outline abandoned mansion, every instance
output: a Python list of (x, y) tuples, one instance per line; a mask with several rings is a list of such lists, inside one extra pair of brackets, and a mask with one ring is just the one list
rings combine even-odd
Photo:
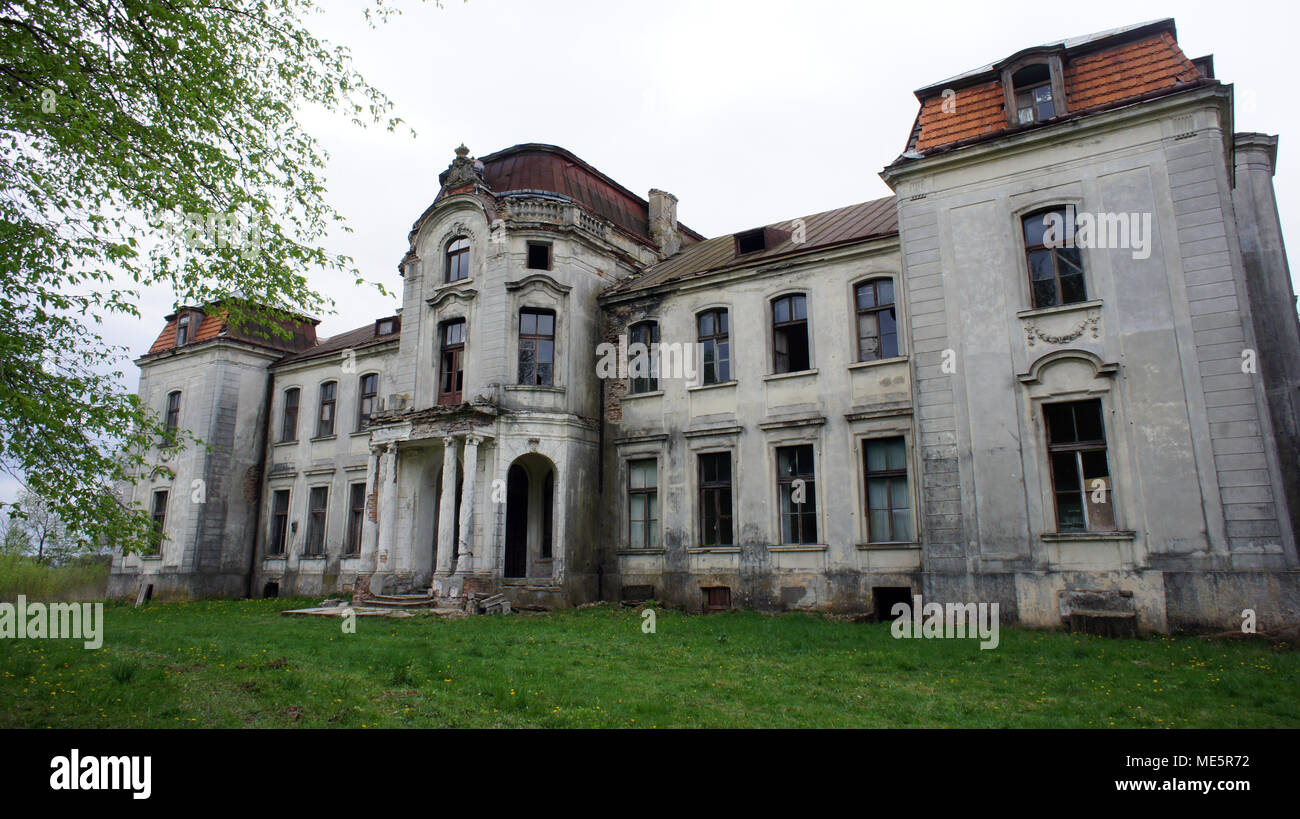
[(502, 593), (517, 607), (650, 598), (698, 612), (730, 607), (868, 612), (913, 593), (935, 602), (998, 602), (1004, 619), (1047, 627), (1080, 604), (1120, 612), (1146, 630), (1236, 626), (1251, 608), (1262, 626), (1300, 619), (1300, 325), (1272, 186), (1278, 138), (1234, 131), (1233, 86), (1215, 78), (1212, 58), (1185, 56), (1169, 19), (1037, 47), (915, 91), (920, 107), (901, 154), (880, 173), (895, 195), (709, 239), (678, 222), (676, 197), (653, 189), (644, 200), (564, 148), (530, 142), (476, 158), (458, 147), (399, 264), (401, 308), (352, 331), (318, 340), (313, 319), (293, 316), (286, 338), (235, 327), (219, 303), (179, 307), (142, 358), (139, 394), (170, 426), (190, 431), (208, 445), (157, 450), (169, 469), (146, 474), (125, 492), (152, 513), (161, 535), (155, 548), (114, 557), (110, 593), (167, 597), (422, 593), (443, 600)]

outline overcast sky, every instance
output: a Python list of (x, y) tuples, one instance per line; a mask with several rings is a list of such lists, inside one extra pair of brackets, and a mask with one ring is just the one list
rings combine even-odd
[[(877, 172), (901, 152), (918, 107), (912, 90), (1008, 56), (1022, 48), (1169, 16), (1174, 7), (1180, 45), (1190, 58), (1214, 53), (1216, 76), (1237, 87), (1236, 130), (1281, 134), (1276, 188), (1287, 236), (1300, 236), (1300, 127), (1289, 70), (1278, 70), (1294, 46), (1295, 4), (1114, 1), (1055, 6), (1072, 12), (1054, 15), (1042, 2), (865, 3), (662, 0), (641, 3), (601, 1), (445, 0), (445, 8), (406, 0), (404, 14), (371, 31), (361, 17), (362, 0), (323, 0), (327, 10), (307, 24), (319, 35), (349, 48), (362, 75), (389, 95), (417, 135), (355, 128), (343, 120), (312, 116), (308, 122), (333, 156), (327, 175), (329, 195), (356, 232), (331, 236), (330, 249), (355, 257), (365, 275), (401, 290), (396, 264), (405, 252), (410, 225), (437, 195), (437, 177), (462, 141), (478, 156), (522, 142), (553, 143), (567, 148), (641, 196), (654, 186), (678, 195), (680, 220), (709, 237), (889, 195)], [(312, 282), (338, 301), (338, 314), (320, 317), (322, 338), (392, 313), (398, 302), (324, 272)], [(173, 306), (171, 293), (156, 292), (142, 305), (143, 321), (109, 320), (109, 339), (139, 356), (149, 347)], [(138, 368), (125, 363), (128, 387), (138, 384)]]

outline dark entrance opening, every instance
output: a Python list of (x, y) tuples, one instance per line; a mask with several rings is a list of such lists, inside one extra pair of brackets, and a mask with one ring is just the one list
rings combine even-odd
[(508, 471), (504, 569), (504, 576), (508, 578), (521, 578), (526, 576), (527, 566), (527, 539), (529, 480), (526, 470), (520, 464), (513, 464)]
[(875, 615), (878, 622), (891, 622), (896, 618), (891, 612), (896, 604), (903, 603), (909, 606), (909, 612), (913, 602), (913, 593), (911, 587), (872, 587), (872, 596), (874, 603)]
[(269, 582), (264, 585), (263, 596), (265, 598), (273, 598), (278, 597), (279, 588), (278, 586), (278, 582)]

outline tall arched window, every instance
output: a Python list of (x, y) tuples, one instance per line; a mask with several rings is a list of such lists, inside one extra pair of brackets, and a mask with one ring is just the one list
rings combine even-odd
[(470, 252), (470, 241), (466, 236), (454, 237), (447, 245), (445, 253), (446, 261), (446, 282), (452, 282), (458, 281), (468, 278), (469, 274)]
[(894, 289), (892, 279), (883, 278), (860, 283), (855, 290), (856, 316), (858, 347), (858, 361), (871, 361), (897, 357), (899, 351)]
[(378, 390), (378, 373), (367, 373), (360, 376), (358, 393), (359, 397), (358, 410), (357, 431), (362, 430), (373, 414), (375, 410), (376, 399)]
[(728, 311), (724, 309), (707, 310), (697, 315), (698, 341), (703, 351), (703, 364), (702, 383), (706, 385), (726, 382), (731, 380)]
[(318, 423), (316, 437), (328, 437), (335, 435), (335, 411), (337, 388), (337, 382), (329, 381), (320, 385)]
[(176, 445), (179, 426), (179, 419), (181, 395), (181, 391), (174, 391), (168, 394), (165, 421), (164, 445), (171, 446)]
[(1035, 212), (1024, 217), (1022, 221), (1033, 308), (1038, 308), (1069, 304), (1087, 300), (1085, 280), (1081, 252), (1075, 242), (1074, 231), (1075, 222), (1073, 205)]
[(294, 387), (284, 391), (284, 400), (280, 441), (285, 442), (297, 440), (298, 419), (300, 399), (300, 388)]
[(629, 352), (630, 394), (654, 392), (658, 390), (658, 366), (657, 345), (659, 341), (659, 329), (656, 322), (648, 321), (633, 325), (629, 332), (629, 351), (634, 344), (641, 344), (645, 350), (638, 348), (635, 355)]

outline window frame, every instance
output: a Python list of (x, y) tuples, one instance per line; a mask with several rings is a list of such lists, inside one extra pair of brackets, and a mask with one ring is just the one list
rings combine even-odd
[[(270, 522), (271, 526), (267, 544), (267, 556), (282, 556), (286, 554), (289, 544), (289, 522), (292, 499), (292, 489), (272, 489)], [(279, 509), (278, 502), (280, 497), (284, 497), (284, 505), (283, 510)]]
[[(871, 545), (894, 543), (916, 543), (916, 519), (914, 487), (911, 477), (912, 471), (908, 436), (900, 431), (894, 434), (880, 434), (862, 438), (859, 459), (862, 471), (863, 518), (866, 528), (866, 542)], [(871, 504), (871, 484), (872, 480), (886, 480), (889, 507), (883, 511), (888, 512), (889, 530), (886, 537), (878, 537), (871, 520), (873, 508)], [(894, 440), (901, 441), (903, 449), (903, 467), (896, 469), (885, 468), (880, 470), (871, 470), (870, 465), (870, 448), (874, 445), (886, 445)], [(904, 482), (907, 498), (907, 537), (899, 537), (895, 524), (895, 514), (905, 508), (895, 506), (893, 502), (893, 481), (901, 477)]]
[[(287, 388), (282, 391), (281, 421), (281, 435), (277, 443), (297, 442), (301, 407), (301, 387), (295, 386)], [(289, 424), (290, 413), (292, 416), (292, 425)], [(290, 394), (294, 396), (291, 404), (290, 400)]]
[[(697, 520), (700, 546), (708, 548), (722, 548), (735, 546), (734, 453), (730, 448), (722, 450), (705, 450), (696, 452), (697, 501), (699, 505)], [(709, 530), (706, 497), (711, 493), (715, 500), (715, 508), (721, 508), (719, 500), (726, 499), (726, 513), (719, 512), (717, 518), (717, 542), (709, 542), (708, 537)], [(705, 478), (705, 458), (720, 457), (725, 457), (728, 472), (726, 481), (719, 480), (709, 481)], [(723, 538), (721, 524), (725, 519), (727, 538)]]
[[(553, 248), (552, 243), (532, 240), (525, 241), (525, 262), (524, 267), (528, 270), (534, 270), (549, 271), (553, 270)], [(532, 253), (535, 248), (543, 249), (545, 252), (545, 267), (537, 267), (532, 264)]]
[[(357, 385), (358, 394), (357, 401), (357, 422), (356, 431), (363, 431), (366, 424), (374, 414), (378, 401), (379, 373), (376, 371), (361, 374), (358, 378)], [(373, 379), (373, 391), (366, 391), (366, 379)], [(368, 399), (371, 404), (368, 412), (366, 410), (366, 403)]]
[[(1070, 211), (1077, 211), (1078, 205), (1072, 201), (1038, 207), (1019, 213), (1016, 220), (1019, 239), (1023, 252), (1025, 278), (1028, 288), (1028, 302), (1031, 309), (1047, 309), (1082, 304), (1090, 301), (1088, 267), (1085, 263), (1083, 249), (1075, 243), (1073, 233), (1069, 234), (1062, 245), (1030, 244), (1026, 232), (1029, 219), (1043, 219), (1047, 214), (1059, 212), (1066, 225), (1074, 225), (1076, 221), (1070, 218)], [(1055, 302), (1048, 304), (1039, 304), (1031, 259), (1033, 253), (1050, 252), (1052, 263), (1052, 280)], [(1065, 302), (1061, 271), (1060, 255), (1063, 250), (1073, 251), (1078, 262), (1081, 298)]]
[(153, 527), (150, 537), (151, 554), (160, 556), (162, 552), (162, 546), (166, 539), (166, 521), (168, 514), (168, 507), (170, 500), (170, 489), (154, 489), (152, 495), (152, 505), (150, 511)]
[[(342, 556), (348, 557), (359, 556), (361, 552), (366, 502), (366, 495), (367, 483), (363, 481), (348, 483), (348, 509), (347, 528)], [(358, 499), (358, 487), (359, 491), (360, 506), (356, 503)]]
[[(711, 385), (729, 383), (735, 379), (732, 370), (732, 354), (730, 332), (729, 307), (711, 307), (695, 313), (695, 325), (697, 341), (701, 346), (700, 376), (702, 385)], [(710, 334), (705, 334), (700, 321), (706, 316), (712, 316), (713, 330)], [(709, 380), (709, 352), (712, 351), (714, 378)], [(726, 356), (720, 356), (718, 352), (719, 346), (725, 346)], [(720, 377), (719, 369), (725, 369), (725, 377)]]
[[(630, 325), (628, 329), (628, 347), (630, 351), (632, 344), (645, 344), (652, 374), (644, 377), (632, 375), (633, 357), (631, 353), (628, 354), (628, 395), (637, 395), (658, 392), (659, 388), (657, 346), (659, 342), (659, 323), (653, 319), (646, 319)], [(649, 338), (641, 341), (637, 336), (647, 334)]]
[[(659, 458), (654, 455), (643, 456), (634, 454), (626, 459), (626, 478), (625, 483), (627, 503), (627, 543), (630, 550), (654, 550), (660, 548), (659, 532), (660, 508), (658, 503), (659, 487)], [(632, 485), (635, 466), (649, 464), (654, 483), (640, 488)], [(638, 521), (633, 516), (633, 497), (643, 497), (644, 517)], [(639, 527), (641, 531), (641, 545), (636, 545), (633, 533)], [(650, 514), (650, 505), (654, 505), (653, 515)]]
[[(777, 375), (801, 373), (811, 371), (813, 367), (812, 333), (808, 294), (801, 291), (781, 294), (769, 299), (770, 326), (771, 330), (772, 374)], [(806, 357), (806, 366), (797, 369), (791, 366), (788, 338), (785, 334), (801, 326), (804, 334)], [(782, 321), (777, 318), (778, 304), (789, 301), (789, 314), (792, 318)], [(804, 316), (801, 320), (794, 318), (796, 300), (802, 302)], [(783, 353), (778, 350), (777, 337), (785, 338), (787, 351)], [(782, 369), (782, 357), (786, 358), (785, 369)]]
[[(470, 273), (472, 244), (469, 236), (465, 234), (459, 234), (448, 239), (444, 244), (443, 256), (444, 262), (444, 282), (449, 284), (467, 280), (471, 277)], [(460, 274), (453, 276), (456, 272)]]
[[(902, 333), (898, 295), (898, 281), (891, 275), (874, 275), (856, 282), (852, 286), (853, 319), (855, 344), (855, 363), (882, 361), (903, 356)], [(861, 317), (867, 314), (872, 314), (876, 316), (877, 339), (879, 339), (876, 357), (864, 357), (862, 348)], [(892, 354), (886, 355), (883, 339), (887, 334), (880, 332), (880, 323), (879, 314), (886, 311), (892, 311), (894, 326), (894, 348)], [(861, 290), (871, 286), (874, 305), (865, 308), (861, 306)], [(879, 285), (883, 282), (889, 282), (891, 301), (882, 305), (880, 300)]]
[[(318, 410), (315, 439), (334, 437), (337, 431), (337, 406), (338, 380), (331, 379), (321, 383), (318, 389)], [(329, 416), (329, 430), (325, 431), (325, 409), (328, 405), (330, 409)], [(326, 387), (331, 387), (330, 394), (327, 399), (326, 395)]]
[(179, 347), (191, 342), (190, 330), (192, 318), (189, 314), (181, 316), (177, 320), (177, 326), (175, 346)]
[[(458, 316), (441, 321), (438, 325), (438, 371), (436, 387), (435, 403), (444, 406), (453, 406), (463, 402), (464, 380), (464, 362), (468, 336), (467, 318)], [(459, 382), (459, 388), (448, 391), (443, 390), (448, 371), (448, 354), (451, 354), (455, 363), (455, 375), (459, 377), (452, 383)], [(461, 341), (448, 344), (448, 335), (451, 327), (461, 326)]]
[(166, 395), (166, 405), (164, 413), (164, 424), (163, 447), (176, 447), (178, 442), (180, 426), (181, 399), (183, 390), (173, 390)]
[[(1000, 82), (1003, 92), (1006, 127), (1013, 129), (1029, 126), (1064, 116), (1069, 111), (1064, 80), (1063, 48), (1057, 47), (1037, 48), (1023, 54), (1017, 59), (1000, 67)], [(1053, 116), (1046, 119), (1038, 119), (1036, 110), (1033, 123), (1020, 123), (1018, 113), (1017, 90), (1014, 84), (1014, 75), (1024, 69), (1039, 64), (1044, 65), (1048, 71), (1047, 83), (1039, 82), (1018, 90), (1024, 91), (1040, 87), (1045, 84), (1050, 85), (1053, 108)]]
[[(518, 309), (516, 326), (518, 342), (516, 360), (517, 364), (517, 384), (528, 387), (555, 387), (557, 382), (556, 351), (556, 339), (558, 328), (558, 311), (550, 308), (523, 306)], [(524, 317), (527, 313), (538, 318), (545, 316), (551, 318), (551, 333), (547, 335), (535, 332), (530, 334), (524, 333), (523, 328)], [(539, 360), (537, 354), (543, 341), (550, 341), (549, 379), (542, 382), (537, 381), (543, 363)], [(532, 378), (525, 380), (523, 371), (524, 365), (523, 358), (525, 349), (530, 347), (533, 353), (531, 368)]]
[[(817, 458), (816, 445), (811, 441), (792, 441), (774, 445), (772, 454), (776, 477), (778, 532), (777, 542), (781, 545), (818, 545), (820, 531), (816, 498), (816, 472)], [(808, 496), (798, 512), (785, 513), (783, 504), (786, 493), (793, 494), (793, 485), (796, 480), (803, 480)], [(783, 474), (781, 467), (783, 451), (792, 451), (796, 470), (802, 466), (800, 455), (805, 449), (810, 462), (807, 472), (799, 472), (789, 475)], [(794, 525), (789, 529), (791, 536), (787, 537), (786, 517), (791, 517)], [(805, 530), (809, 519), (811, 520), (811, 540)]]
[[(307, 557), (326, 557), (327, 547), (328, 517), (330, 488), (327, 484), (309, 487), (307, 503), (307, 527), (302, 556)], [(319, 508), (313, 505), (319, 492), (325, 501)], [(313, 551), (318, 539), (319, 551)]]
[[(1114, 475), (1112, 469), (1106, 419), (1106, 406), (1100, 397), (1057, 401), (1046, 401), (1041, 404), (1044, 435), (1044, 448), (1047, 458), (1047, 470), (1051, 487), (1051, 504), (1055, 517), (1055, 532), (1059, 534), (1106, 534), (1120, 531), (1118, 514), (1114, 504)], [(1054, 443), (1049, 408), (1066, 406), (1071, 407), (1071, 422), (1077, 431), (1078, 408), (1086, 403), (1096, 407), (1096, 420), (1102, 437), (1098, 439), (1077, 440)], [(1083, 456), (1100, 452), (1106, 465), (1105, 505), (1111, 510), (1109, 528), (1094, 528), (1091, 521), (1090, 495), (1097, 490), (1090, 488), (1084, 473)], [(1077, 491), (1083, 519), (1083, 528), (1066, 528), (1062, 527), (1061, 494)], [(1078, 486), (1077, 490), (1058, 490), (1055, 455), (1072, 454)]]

